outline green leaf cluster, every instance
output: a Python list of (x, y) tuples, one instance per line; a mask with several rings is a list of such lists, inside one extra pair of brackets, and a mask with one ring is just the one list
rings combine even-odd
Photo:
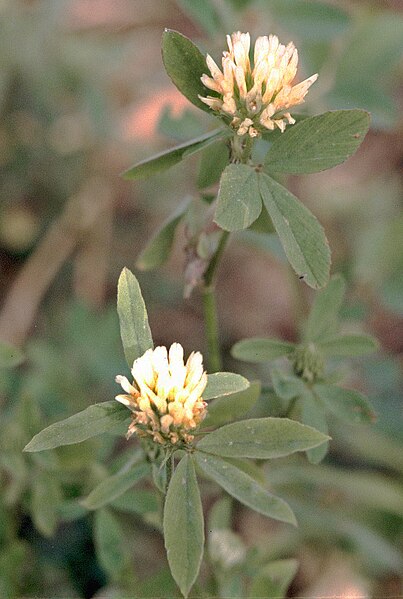
[[(128, 178), (138, 178), (151, 175), (158, 170), (168, 168), (185, 157), (214, 144), (203, 153), (198, 180), (199, 188), (209, 187), (221, 176), (214, 221), (223, 229), (231, 232), (249, 228), (257, 221), (263, 210), (277, 233), (290, 263), (296, 272), (310, 287), (319, 288), (325, 285), (329, 277), (330, 261), (330, 251), (322, 227), (308, 209), (290, 192), (273, 178), (274, 173), (302, 174), (316, 172), (333, 167), (344, 161), (356, 151), (369, 128), (369, 115), (360, 109), (329, 112), (302, 120), (274, 140), (264, 160), (263, 167), (256, 168), (245, 164), (227, 164), (229, 158), (227, 145), (222, 141), (231, 134), (222, 129), (181, 145), (134, 166), (124, 175)], [(162, 226), (138, 259), (138, 267), (145, 269), (154, 268), (162, 264), (172, 246), (175, 231), (186, 210), (186, 205), (179, 208)]]
[(203, 554), (204, 536), (204, 522), (200, 496), (196, 475), (195, 466), (208, 478), (212, 480), (238, 501), (261, 514), (274, 519), (296, 525), (296, 519), (290, 507), (281, 499), (273, 495), (233, 460), (227, 458), (244, 458), (267, 459), (281, 457), (318, 446), (326, 441), (328, 437), (310, 427), (291, 420), (280, 418), (261, 418), (231, 423), (207, 434), (199, 441), (193, 454), (186, 454), (176, 468), (168, 486), (164, 510), (164, 533), (168, 559), (172, 574), (183, 595), (187, 597), (198, 575)]
[(317, 220), (301, 202), (271, 176), (276, 173), (285, 173), (296, 174), (316, 172), (334, 167), (344, 161), (356, 151), (369, 129), (369, 116), (366, 112), (358, 110), (330, 112), (306, 119), (287, 129), (285, 133), (275, 139), (265, 157), (262, 167), (257, 168), (244, 164), (227, 166), (222, 175), (218, 194), (215, 221), (221, 228), (230, 231), (235, 231), (248, 228), (256, 221), (264, 208), (267, 212), (283, 246), (284, 250), (291, 265), (299, 276), (311, 287), (322, 288), (328, 281), (330, 265), (330, 251), (322, 228)]
[[(269, 491), (258, 467), (246, 460), (267, 460), (306, 451), (311, 461), (317, 462), (326, 454), (328, 439), (325, 407), (344, 420), (369, 421), (373, 416), (365, 396), (334, 385), (323, 376), (321, 357), (358, 355), (372, 351), (376, 345), (370, 336), (338, 335), (336, 325), (345, 287), (340, 278), (333, 278), (315, 302), (299, 346), (279, 340), (251, 339), (238, 343), (233, 350), (234, 356), (244, 360), (266, 361), (287, 355), (294, 363), (294, 372), (290, 374), (272, 370), (273, 387), (280, 398), (294, 403), (296, 419), (269, 417), (239, 419), (247, 415), (260, 397), (260, 386), (235, 373), (219, 372), (209, 375), (203, 399), (213, 402), (197, 445), (177, 453), (143, 446), (142, 450), (110, 473), (103, 470), (91, 492), (79, 502), (62, 503), (60, 482), (45, 468), (39, 469), (32, 488), (32, 516), (37, 527), (45, 536), (53, 534), (61, 513), (72, 518), (97, 509), (94, 520), (95, 543), (100, 563), (114, 581), (125, 577), (129, 564), (125, 535), (115, 510), (128, 511), (148, 518), (157, 528), (161, 527), (158, 502), (145, 507), (150, 498), (147, 489), (132, 490), (136, 484), (151, 476), (164, 497), (162, 526), (170, 571), (182, 594), (187, 597), (198, 576), (204, 549), (204, 519), (197, 475), (210, 479), (237, 501), (263, 515), (290, 524), (297, 524), (294, 512), (286, 502)], [(329, 279), (330, 252), (323, 229), (312, 213), (277, 180), (279, 174), (315, 173), (340, 164), (356, 151), (368, 130), (369, 118), (365, 111), (348, 110), (331, 112), (301, 120), (282, 135), (273, 135), (261, 165), (235, 163), (229, 139), (234, 133), (226, 126), (183, 143), (135, 165), (124, 173), (124, 178), (137, 180), (167, 169), (196, 153), (202, 152), (197, 182), (198, 190), (207, 190), (220, 180), (214, 216), (215, 223), (224, 231), (233, 232), (253, 227), (264, 231), (275, 230), (289, 262), (300, 278), (315, 289), (324, 287)], [(25, 451), (33, 453), (80, 443), (103, 433), (120, 431), (130, 416), (128, 410), (114, 400), (96, 404), (39, 432), (25, 447)], [(118, 287), (118, 311), (123, 349), (129, 366), (154, 345), (146, 308), (137, 279), (127, 268), (120, 275)], [(210, 110), (198, 97), (212, 92), (205, 89), (199, 77), (207, 70), (204, 56), (192, 42), (177, 32), (166, 30), (162, 47), (164, 65), (173, 83), (196, 106), (210, 114)], [(165, 222), (138, 259), (137, 265), (144, 270), (160, 267), (171, 249), (176, 230), (189, 210), (191, 200), (186, 200)], [(283, 595), (295, 571), (295, 561), (282, 560), (268, 564), (259, 571), (248, 591), (250, 597), (263, 593), (267, 596)], [(221, 28), (220, 18), (213, 5), (203, 12), (197, 3), (181, 0), (181, 5), (208, 29)]]
[[(28, 452), (36, 452), (51, 449), (65, 445), (75, 444), (109, 431), (114, 432), (123, 423), (129, 419), (129, 413), (127, 409), (116, 401), (112, 400), (93, 405), (78, 413), (64, 420), (55, 423), (39, 432), (26, 446), (24, 450)], [(126, 267), (120, 275), (118, 286), (118, 310), (122, 342), (128, 365), (132, 366), (134, 360), (144, 354), (148, 349), (153, 347), (153, 342), (148, 320), (148, 315), (137, 279)], [(233, 373), (220, 372), (208, 376), (208, 382), (204, 395), (205, 400), (225, 397), (243, 391), (249, 387), (249, 383), (243, 376)]]
[[(84, 510), (98, 510), (95, 522), (95, 536), (97, 551), (102, 564), (113, 578), (123, 576), (126, 568), (124, 535), (118, 520), (111, 508), (146, 514), (140, 500), (145, 491), (140, 490), (132, 495), (128, 492), (139, 482), (150, 475), (152, 469), (163, 470), (168, 477), (164, 510), (163, 527), (169, 565), (173, 576), (184, 596), (187, 596), (198, 574), (203, 553), (204, 537), (203, 514), (195, 467), (205, 476), (211, 479), (237, 500), (261, 514), (292, 524), (296, 523), (292, 510), (283, 500), (271, 494), (256, 478), (253, 470), (241, 459), (246, 458), (268, 459), (287, 455), (319, 446), (327, 440), (326, 436), (310, 427), (288, 419), (272, 418), (261, 418), (235, 422), (205, 433), (193, 453), (185, 453), (170, 479), (167, 468), (174, 458), (167, 454), (159, 466), (155, 461), (151, 467), (148, 461), (152, 455), (141, 451), (120, 467), (116, 472), (104, 477), (79, 505), (61, 506), (61, 511), (76, 517)], [(113, 430), (127, 418), (127, 410), (115, 401), (94, 405), (81, 412), (38, 433), (26, 447), (26, 451), (35, 452), (80, 442), (107, 431)], [(153, 345), (146, 308), (138, 282), (130, 270), (124, 269), (119, 279), (118, 294), (118, 309), (123, 347), (129, 364)], [(219, 372), (208, 376), (208, 382), (204, 394), (205, 400), (212, 401), (212, 412), (204, 430), (247, 413), (259, 397), (260, 384), (251, 385), (244, 377), (233, 373)], [(41, 489), (48, 489), (49, 498), (53, 496), (47, 484), (38, 487), (34, 494), (34, 500), (38, 506), (46, 506)], [(158, 525), (158, 517), (154, 511), (147, 516)], [(38, 523), (43, 517), (42, 511), (36, 508)], [(160, 488), (165, 491), (165, 482)]]
[[(283, 400), (290, 402), (290, 415), (304, 423), (311, 426), (325, 434), (329, 433), (325, 413), (329, 412), (344, 422), (368, 424), (374, 421), (375, 415), (366, 396), (357, 390), (341, 387), (333, 382), (330, 375), (327, 379), (323, 359), (331, 357), (352, 357), (369, 354), (378, 348), (377, 341), (369, 335), (339, 333), (339, 313), (345, 293), (345, 283), (341, 276), (336, 275), (332, 277), (327, 287), (317, 294), (304, 328), (304, 332), (300, 344), (295, 344), (272, 338), (251, 338), (239, 341), (232, 347), (232, 355), (238, 359), (251, 362), (269, 362), (280, 357), (287, 357), (293, 365), (293, 373), (275, 368), (270, 369), (274, 392)], [(308, 456), (311, 461), (317, 463), (327, 454), (327, 444), (308, 450)]]
[[(223, 128), (182, 144), (135, 165), (123, 174), (127, 178), (136, 179), (148, 176), (172, 166), (191, 154), (203, 150), (197, 184), (200, 189), (208, 188), (220, 178), (214, 220), (223, 230), (231, 232), (249, 228), (258, 220), (263, 210), (278, 235), (288, 260), (298, 276), (313, 288), (323, 288), (328, 281), (330, 268), (330, 251), (323, 229), (312, 213), (292, 194), (274, 178), (280, 173), (293, 174), (312, 173), (331, 168), (343, 162), (355, 152), (363, 140), (369, 128), (369, 114), (361, 110), (340, 110), (300, 120), (297, 124), (288, 127), (282, 135), (269, 134), (271, 145), (261, 165), (255, 167), (249, 164), (227, 164), (235, 158), (229, 153), (226, 139), (235, 136), (230, 127)], [(207, 70), (205, 59), (199, 49), (187, 38), (176, 31), (166, 30), (163, 36), (162, 51), (165, 68), (173, 83), (194, 105), (212, 114), (211, 110), (199, 100), (199, 96), (214, 93), (204, 87), (200, 80), (201, 75)], [(185, 211), (180, 209), (170, 217), (140, 256), (137, 264), (144, 269), (152, 269), (162, 264), (172, 245), (176, 229)], [(184, 2), (185, 7), (191, 14), (200, 16), (198, 7), (192, 2)], [(334, 23), (335, 16), (341, 18), (337, 10), (329, 7), (327, 16), (331, 27)], [(213, 8), (208, 20), (210, 27), (215, 20)]]
[[(67, 517), (81, 515), (87, 510), (99, 510), (96, 515), (95, 530), (96, 547), (101, 563), (113, 578), (121, 576), (126, 568), (123, 532), (115, 515), (107, 506), (117, 509), (142, 510), (132, 501), (128, 501), (126, 494), (140, 481), (151, 474), (151, 467), (144, 452), (127, 462), (115, 473), (104, 478), (79, 505), (61, 506)], [(200, 524), (201, 505), (196, 480), (192, 473), (193, 463), (188, 455), (180, 464), (168, 488), (165, 508), (170, 514), (170, 505), (174, 501), (176, 514), (184, 520), (184, 530), (186, 534), (186, 544), (181, 548), (186, 550), (187, 557), (180, 561), (181, 566), (179, 570), (175, 550), (168, 550), (168, 557), (174, 578), (185, 594), (192, 584), (200, 564), (203, 547)], [(117, 402), (111, 401), (93, 405), (61, 422), (57, 422), (38, 433), (26, 446), (25, 451), (36, 452), (81, 442), (105, 432), (114, 430), (128, 418), (128, 410)], [(118, 291), (118, 309), (123, 347), (129, 364), (153, 345), (147, 313), (138, 282), (131, 272), (124, 268), (119, 280)], [(45, 472), (36, 478), (33, 494), (33, 512), (38, 528), (46, 534), (52, 534), (57, 523), (60, 496), (56, 502), (55, 497), (60, 491), (55, 479), (50, 478)], [(224, 411), (229, 400), (237, 397), (249, 388), (248, 380), (238, 374), (219, 372), (208, 376), (208, 381), (204, 395), (205, 399), (217, 402), (216, 414), (220, 414), (220, 402), (224, 402)], [(184, 508), (178, 509), (178, 496), (175, 486), (177, 480), (182, 481), (181, 470), (188, 459), (188, 464), (184, 475), (187, 482), (185, 488), (186, 494)], [(164, 519), (164, 527), (167, 549), (172, 545), (173, 531)], [(256, 400), (256, 394), (244, 402), (244, 409)], [(158, 517), (152, 515), (153, 521), (158, 522)], [(195, 511), (199, 516), (195, 520)]]
[[(227, 493), (210, 512), (207, 543), (219, 596), (283, 597), (297, 567), (295, 560), (253, 561), (256, 550), (247, 551), (240, 536), (231, 530), (231, 506), (235, 500), (263, 515), (292, 525), (298, 517), (303, 532), (287, 539), (333, 539), (365, 555), (370, 566), (398, 570), (403, 563), (392, 543), (394, 524), (402, 514), (402, 493), (387, 476), (306, 466), (303, 460), (264, 466), (270, 471), (270, 488), (257, 461), (305, 450), (312, 461), (319, 461), (327, 449), (327, 412), (333, 412), (344, 423), (336, 435), (340, 445), (351, 443), (354, 458), (400, 471), (403, 467), (399, 444), (375, 431), (370, 440), (359, 429), (356, 436), (345, 423), (370, 421), (373, 413), (364, 395), (338, 386), (321, 366), (326, 359), (365, 355), (377, 348), (370, 336), (338, 333), (338, 316), (345, 288), (335, 277), (323, 294), (318, 294), (299, 345), (273, 339), (250, 339), (238, 345), (241, 359), (264, 362), (285, 356), (295, 365), (291, 373), (272, 368), (272, 383), (277, 394), (290, 408), (289, 416), (303, 422), (257, 415), (268, 392), (233, 372), (210, 375), (205, 397), (210, 403), (200, 442), (190, 454), (176, 453), (178, 464), (169, 483), (162, 524), (162, 498), (149, 488), (150, 471), (165, 493), (167, 482), (166, 456), (160, 454), (152, 465), (146, 452), (131, 445), (111, 462), (110, 453), (115, 444), (114, 433), (123, 434), (130, 412), (114, 401), (92, 403), (109, 391), (107, 380), (118, 370), (120, 356), (105, 341), (108, 329), (98, 327), (93, 313), (79, 309), (74, 329), (59, 330), (59, 345), (34, 339), (26, 351), (28, 361), (19, 381), (11, 370), (25, 359), (19, 350), (0, 344), (0, 369), (14, 396), (2, 413), (0, 452), (1, 481), (4, 487), (0, 503), (0, 596), (36, 594), (22, 585), (39, 564), (27, 541), (21, 539), (15, 514), (27, 516), (40, 534), (50, 539), (61, 521), (72, 523), (85, 515), (93, 526), (98, 562), (113, 583), (145, 596), (174, 596), (177, 591), (166, 567), (150, 581), (141, 584), (129, 576), (132, 539), (123, 526), (119, 512), (132, 515), (165, 534), (171, 569), (185, 596), (198, 576), (203, 551), (204, 527), (198, 479), (209, 478), (208, 491), (217, 485)], [(184, 143), (132, 167), (125, 175), (133, 180), (158, 173), (199, 152), (200, 159), (197, 186), (206, 206), (213, 200), (210, 188), (222, 178), (215, 217), (231, 224), (229, 230), (251, 229), (245, 233), (276, 231), (293, 269), (311, 286), (319, 288), (327, 281), (329, 256), (323, 232), (313, 215), (282, 185), (281, 175), (316, 172), (339, 164), (355, 151), (365, 135), (368, 118), (362, 111), (347, 110), (328, 113), (299, 121), (284, 133), (268, 133), (256, 165), (231, 163), (230, 130), (224, 127), (201, 136), (200, 126), (188, 119), (176, 139)], [(401, 19), (374, 11), (360, 27), (350, 28), (348, 44), (336, 44), (342, 58), (335, 71), (336, 84), (331, 96), (334, 107), (351, 106), (351, 101), (375, 110), (376, 125), (390, 124), (396, 116), (387, 91), (401, 38)], [(344, 32), (352, 19), (337, 7), (319, 1), (267, 0), (265, 6), (288, 31), (311, 40), (315, 52)], [(206, 71), (205, 58), (191, 42), (176, 32), (166, 31), (163, 44), (164, 61), (174, 84), (208, 117), (212, 113), (197, 96), (211, 94), (200, 82), (200, 74)], [(124, 349), (128, 364), (154, 344), (139, 284), (128, 270), (121, 274), (118, 305)], [(137, 266), (144, 270), (160, 267), (170, 252), (178, 226), (190, 212), (190, 200), (185, 200), (163, 225), (138, 259)], [(377, 281), (386, 304), (402, 311), (395, 245), (402, 232), (395, 221), (374, 261), (385, 260), (385, 252), (393, 254), (387, 280)], [(177, 0), (182, 9), (207, 32), (218, 33), (223, 29), (221, 4), (213, 1)], [(37, 433), (44, 425), (38, 403), (49, 421), (64, 417), (67, 404), (71, 413), (91, 402), (88, 408)], [(44, 558), (52, 551), (57, 539), (40, 543)], [(250, 0), (227, 0), (227, 6), (244, 7)], [(103, 314), (100, 323), (116, 329), (116, 322)], [(89, 102), (99, 115), (97, 92)], [(176, 125), (165, 116), (166, 132)], [(389, 539), (373, 530), (388, 528)], [(100, 441), (94, 438), (104, 432), (112, 433)], [(20, 451), (34, 434), (24, 456)], [(312, 501), (312, 495), (327, 502)], [(338, 499), (348, 501), (348, 510)]]

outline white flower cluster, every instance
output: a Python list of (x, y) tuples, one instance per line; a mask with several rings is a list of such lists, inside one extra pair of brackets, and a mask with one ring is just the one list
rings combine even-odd
[(166, 347), (162, 346), (146, 351), (144, 355), (134, 361), (132, 369), (133, 385), (126, 377), (119, 375), (116, 380), (127, 394), (117, 395), (116, 399), (132, 411), (132, 422), (128, 431), (127, 438), (136, 433), (140, 436), (151, 436), (154, 441), (161, 444), (176, 444), (181, 441), (187, 443), (193, 440), (192, 432), (206, 416), (207, 410), (202, 395), (207, 383), (207, 375), (203, 368), (203, 359), (200, 352), (192, 352), (185, 365), (183, 347), (178, 343), (173, 343), (168, 352)]
[(313, 75), (299, 84), (291, 86), (297, 72), (298, 52), (292, 41), (286, 46), (279, 43), (279, 39), (274, 35), (257, 37), (254, 48), (253, 68), (249, 59), (250, 45), (250, 33), (236, 32), (227, 37), (229, 51), (224, 51), (222, 59), (222, 71), (208, 54), (206, 60), (211, 76), (204, 74), (200, 79), (205, 86), (218, 94), (218, 96), (199, 97), (206, 104), (214, 110), (232, 118), (231, 125), (237, 130), (237, 134), (241, 136), (247, 133), (252, 137), (256, 137), (265, 129), (273, 130), (276, 126), (283, 132), (287, 124), (296, 123), (287, 109), (304, 102), (304, 98), (309, 88), (316, 80), (318, 75)]

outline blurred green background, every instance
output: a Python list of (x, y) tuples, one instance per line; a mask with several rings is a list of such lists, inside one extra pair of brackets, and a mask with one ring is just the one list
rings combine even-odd
[[(323, 466), (306, 466), (305, 460), (279, 460), (268, 478), (271, 487), (292, 503), (301, 525), (296, 532), (236, 506), (233, 525), (238, 545), (244, 549), (243, 571), (248, 575), (248, 560), (296, 557), (300, 564), (288, 596), (392, 597), (401, 594), (403, 515), (403, 448), (401, 362), (403, 346), (403, 255), (402, 176), (403, 152), (403, 80), (402, 73), (403, 7), (399, 0), (312, 1), (294, 0), (0, 0), (0, 275), (0, 340), (22, 349), (24, 357), (18, 366), (6, 352), (0, 353), (0, 597), (115, 597), (178, 596), (178, 592), (168, 573), (153, 495), (145, 487), (134, 500), (117, 505), (111, 522), (100, 521), (76, 502), (107, 474), (119, 468), (124, 452), (134, 448), (112, 434), (74, 446), (28, 456), (20, 451), (36, 431), (97, 401), (111, 400), (117, 391), (114, 375), (126, 372), (115, 307), (117, 276), (124, 265), (137, 272), (142, 287), (156, 343), (182, 342), (186, 351), (205, 348), (200, 298), (196, 290), (189, 299), (183, 300), (183, 273), (188, 233), (180, 228), (169, 261), (155, 272), (136, 271), (136, 258), (155, 230), (184, 198), (196, 195), (197, 156), (150, 180), (133, 183), (123, 181), (118, 175), (134, 162), (216, 126), (214, 119), (192, 107), (169, 82), (160, 59), (160, 39), (164, 26), (181, 31), (218, 60), (225, 45), (225, 34), (240, 29), (255, 36), (276, 33), (284, 44), (292, 39), (300, 51), (299, 79), (320, 72), (303, 108), (307, 115), (338, 108), (365, 108), (372, 113), (372, 128), (357, 154), (345, 164), (321, 174), (289, 177), (288, 184), (323, 223), (332, 249), (333, 271), (344, 273), (349, 289), (343, 316), (347, 332), (362, 328), (379, 338), (382, 348), (378, 355), (344, 364), (346, 382), (368, 393), (379, 417), (373, 427), (333, 427), (331, 450)], [(228, 351), (237, 339), (255, 335), (296, 340), (300, 311), (312, 303), (312, 291), (300, 284), (296, 303), (295, 283), (270, 238), (235, 235), (220, 268), (218, 295), (222, 339), (226, 354), (226, 367), (271, 384), (267, 368), (246, 366), (230, 357)], [(215, 498), (207, 484), (204, 498), (208, 509)], [(225, 596), (243, 596), (227, 587)], [(233, 572), (222, 557), (220, 568)], [(274, 415), (279, 409), (275, 402), (269, 407)], [(214, 546), (209, 560), (214, 565)]]

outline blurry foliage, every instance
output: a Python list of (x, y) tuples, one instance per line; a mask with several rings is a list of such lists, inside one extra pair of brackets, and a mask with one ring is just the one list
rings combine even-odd
[[(334, 368), (332, 359), (361, 356), (374, 352), (377, 348), (377, 342), (372, 336), (360, 334), (344, 334), (340, 332), (339, 314), (344, 297), (345, 287), (343, 279), (337, 275), (332, 277), (327, 287), (316, 296), (307, 320), (303, 324), (300, 342), (296, 345), (273, 338), (249, 338), (237, 342), (232, 349), (232, 354), (235, 358), (249, 362), (270, 362), (278, 358), (287, 357), (290, 363), (287, 367), (271, 367), (271, 380), (276, 395), (286, 403), (285, 416), (298, 420), (328, 435), (328, 413), (349, 424), (367, 424), (376, 421), (376, 416), (366, 396), (353, 389), (340, 386), (342, 376), (339, 370)], [(313, 463), (320, 463), (328, 452), (328, 443), (307, 451), (308, 460)]]
[[(354, 3), (281, 0), (210, 0), (202, 2), (182, 0), (168, 4), (177, 9), (177, 29), (187, 15), (203, 37), (201, 45), (221, 47), (224, 33), (258, 22), (260, 35), (275, 31), (283, 40), (293, 39), (300, 51), (303, 72), (320, 72), (317, 89), (311, 93), (310, 111), (358, 107), (371, 111), (376, 140), (388, 134), (389, 165), (386, 174), (375, 171), (357, 180), (340, 170), (340, 187), (313, 178), (309, 192), (328, 222), (337, 268), (344, 271), (350, 287), (347, 311), (371, 315), (367, 322), (382, 332), (386, 313), (391, 320), (390, 351), (362, 361), (357, 357), (348, 373), (355, 386), (366, 391), (379, 418), (373, 429), (329, 423), (334, 440), (324, 464), (313, 466), (298, 458), (277, 461), (254, 475), (288, 500), (301, 522), (297, 531), (282, 527), (263, 531), (256, 516), (244, 525), (242, 508), (227, 498), (223, 499), (212, 484), (206, 483), (203, 500), (210, 506), (207, 547), (210, 555), (210, 571), (201, 573), (208, 593), (220, 596), (273, 595), (284, 594), (296, 571), (295, 557), (301, 558), (301, 569), (291, 589), (294, 594), (304, 589), (304, 554), (314, 551), (316, 565), (337, 548), (373, 584), (403, 570), (400, 548), (403, 532), (401, 374), (399, 334), (403, 309), (401, 181), (391, 170), (401, 160), (396, 132), (401, 124), (401, 42), (403, 35), (403, 16), (380, 3)], [(123, 495), (93, 517), (79, 501), (96, 485), (119, 470), (121, 454), (133, 452), (133, 445), (120, 444), (112, 434), (41, 454), (21, 454), (22, 447), (44, 426), (115, 394), (114, 375), (125, 367), (114, 304), (96, 312), (72, 299), (68, 283), (71, 272), (65, 267), (54, 286), (22, 355), (8, 344), (0, 346), (0, 597), (45, 596), (91, 597), (100, 588), (103, 597), (117, 597), (128, 588), (132, 597), (178, 596), (163, 557), (160, 535), (160, 505), (145, 486)], [(124, 31), (76, 31), (64, 23), (74, 0), (11, 0), (0, 3), (0, 250), (3, 263), (1, 285), (3, 292), (72, 194), (95, 172), (104, 170), (102, 151), (112, 145), (118, 156), (110, 172), (119, 198), (117, 171), (124, 168), (119, 152), (130, 162), (121, 129), (124, 110), (155, 91), (146, 87), (146, 51), (135, 37), (150, 25), (146, 23)], [(150, 183), (139, 188), (136, 209), (131, 196), (117, 205), (116, 230), (109, 279), (113, 288), (117, 263), (134, 260), (132, 239), (137, 250), (144, 246), (150, 228), (145, 221), (161, 224), (175, 190), (174, 181), (167, 178), (167, 198), (161, 201), (159, 187)], [(159, 133), (169, 140), (185, 141), (205, 131), (204, 120), (188, 108), (179, 115), (165, 105), (159, 117)], [(162, 302), (168, 297), (175, 308), (181, 299), (167, 272), (149, 279), (148, 295)], [(287, 404), (266, 386), (250, 414), (283, 415)], [(271, 255), (280, 254), (274, 238), (251, 231), (243, 238)], [(214, 184), (206, 150), (197, 185), (202, 189)], [(140, 255), (138, 267), (158, 266), (164, 258), (151, 253)], [(160, 234), (164, 234), (167, 252), (174, 240), (168, 222)], [(144, 155), (144, 138), (132, 143), (137, 156)], [(197, 248), (201, 259), (211, 251), (212, 237), (204, 248)], [(355, 332), (354, 318), (346, 318), (346, 332)], [(194, 212), (201, 208), (195, 190), (192, 202)], [(200, 219), (208, 208), (208, 197), (202, 203)], [(187, 166), (176, 169), (180, 181)], [(154, 85), (159, 82), (160, 74), (152, 75)], [(163, 8), (155, 0), (154, 13)], [(153, 23), (159, 34), (163, 23)]]

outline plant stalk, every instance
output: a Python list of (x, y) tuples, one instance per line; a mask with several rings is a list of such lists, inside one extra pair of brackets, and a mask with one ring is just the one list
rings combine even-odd
[(222, 362), (219, 338), (219, 332), (217, 311), (215, 294), (215, 290), (214, 286), (203, 287), (203, 304), (205, 327), (208, 351), (208, 360), (207, 360), (209, 372), (216, 372), (222, 370)]
[[(215, 279), (216, 271), (229, 237), (229, 231), (222, 231), (221, 238), (217, 249), (211, 260), (204, 276), (203, 289), (202, 287), (204, 320), (207, 341), (208, 355), (207, 364), (210, 372), (216, 372), (222, 370), (222, 360), (219, 337), (219, 329), (215, 290)], [(239, 162), (245, 164), (249, 163), (254, 140), (248, 135), (241, 137), (234, 135), (231, 144), (231, 162)]]

